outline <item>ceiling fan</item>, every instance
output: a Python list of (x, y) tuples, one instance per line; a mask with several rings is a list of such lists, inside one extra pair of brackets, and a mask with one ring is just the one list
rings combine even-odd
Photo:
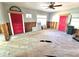
[(49, 2), (49, 5), (47, 7), (51, 9), (55, 9), (55, 7), (61, 7), (63, 5), (61, 4), (56, 5), (55, 2)]

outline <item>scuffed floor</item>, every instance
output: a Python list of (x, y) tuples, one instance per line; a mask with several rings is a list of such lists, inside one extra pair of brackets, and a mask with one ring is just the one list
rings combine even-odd
[[(11, 56), (15, 57), (13, 56), (19, 57), (17, 56), (22, 57), (46, 57), (46, 55), (49, 55), (59, 57), (79, 57), (79, 42), (78, 42), (73, 39), (72, 40), (72, 36), (67, 34), (63, 32), (53, 30), (49, 29), (48, 30), (44, 30), (36, 32), (31, 32), (23, 34), (21, 34), (14, 36), (11, 37), (11, 41), (7, 42), (1, 42), (0, 47), (0, 56), (5, 56), (3, 57), (7, 56), (11, 57)], [(52, 41), (52, 43), (42, 42), (39, 41), (41, 40), (48, 40)]]

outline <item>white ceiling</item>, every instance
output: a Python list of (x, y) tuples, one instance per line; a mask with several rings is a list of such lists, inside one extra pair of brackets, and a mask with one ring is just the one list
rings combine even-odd
[(79, 2), (55, 2), (56, 6), (58, 4), (62, 4), (64, 6), (59, 7), (55, 7), (55, 9), (50, 9), (44, 6), (50, 5), (49, 4), (49, 2), (6, 2), (6, 4), (10, 4), (15, 5), (21, 7), (32, 9), (45, 11), (47, 12), (51, 12), (62, 11), (67, 10), (73, 8), (79, 7)]

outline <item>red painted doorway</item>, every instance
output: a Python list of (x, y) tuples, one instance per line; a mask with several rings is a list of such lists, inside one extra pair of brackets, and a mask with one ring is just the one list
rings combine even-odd
[(60, 16), (58, 29), (60, 31), (64, 31), (65, 33), (67, 26), (67, 16)]
[(24, 33), (23, 28), (23, 24), (22, 13), (10, 13), (10, 21), (12, 28), (13, 31), (12, 32), (13, 35), (17, 34)]

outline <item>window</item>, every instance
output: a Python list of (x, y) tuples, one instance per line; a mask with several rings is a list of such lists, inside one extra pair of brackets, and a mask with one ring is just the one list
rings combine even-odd
[(55, 22), (59, 22), (60, 15), (59, 17), (59, 15), (55, 15), (52, 17), (52, 21)]
[(42, 26), (47, 24), (47, 16), (45, 15), (37, 15), (37, 25), (41, 25)]
[(26, 14), (26, 18), (32, 18), (32, 14)]
[(78, 29), (79, 29), (79, 18), (72, 18), (71, 23), (71, 25)]
[(46, 19), (48, 17), (45, 15), (37, 15), (37, 18), (41, 18), (44, 19), (42, 18)]

